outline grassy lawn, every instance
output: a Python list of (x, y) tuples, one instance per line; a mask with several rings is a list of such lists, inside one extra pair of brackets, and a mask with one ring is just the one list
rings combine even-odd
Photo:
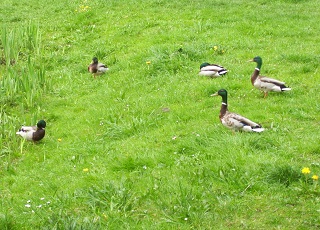
[[(204, 1), (132, 0), (75, 0), (69, 1), (1, 0), (0, 5), (0, 146), (0, 229), (315, 229), (320, 227), (320, 189), (314, 175), (320, 175), (320, 108), (319, 99), (320, 73), (319, 0), (258, 0)], [(266, 130), (261, 133), (233, 133), (221, 124), (219, 118), (221, 98), (209, 96), (222, 88), (228, 91), (229, 109), (260, 123)], [(258, 55), (263, 59), (261, 74), (286, 82), (293, 90), (283, 93), (271, 93), (265, 100), (262, 93), (252, 87), (250, 77), (257, 64), (247, 61)], [(21, 125), (32, 125), (41, 119), (47, 120), (46, 137), (38, 143), (27, 142), (15, 134)], [(219, 64), (230, 70), (226, 76), (215, 79), (198, 76), (199, 66), (204, 62)], [(94, 56), (109, 67), (109, 72), (95, 79), (86, 69)], [(302, 169), (308, 167), (312, 172), (303, 174)]]

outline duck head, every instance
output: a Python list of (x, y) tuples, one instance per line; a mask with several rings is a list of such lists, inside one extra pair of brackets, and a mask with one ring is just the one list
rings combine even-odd
[(206, 62), (204, 64), (203, 62), (200, 66), (200, 69), (209, 65), (211, 64)]
[(262, 58), (259, 56), (254, 57), (251, 61), (250, 59), (249, 62), (255, 62), (262, 65)]
[(46, 122), (43, 120), (39, 120), (41, 121), (38, 121), (37, 125), (38, 129), (44, 129), (46, 126)]
[(251, 61), (250, 59), (249, 62), (256, 62), (257, 63), (257, 67), (260, 71), (262, 64), (262, 58), (259, 56), (254, 57)]
[(216, 96), (227, 97), (227, 91), (224, 89), (220, 89), (219, 91), (214, 94), (210, 95), (212, 96)]
[(98, 58), (97, 57), (93, 57), (92, 62), (94, 64), (98, 64)]

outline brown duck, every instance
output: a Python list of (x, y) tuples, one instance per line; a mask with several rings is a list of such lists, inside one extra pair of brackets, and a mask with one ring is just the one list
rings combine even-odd
[(36, 126), (22, 126), (18, 132), (15, 133), (19, 135), (29, 141), (35, 141), (33, 142), (39, 141), (44, 138), (45, 134), (45, 131), (46, 123), (44, 120), (40, 120), (37, 124)]
[(288, 91), (292, 89), (288, 87), (285, 84), (285, 82), (278, 81), (278, 80), (259, 75), (262, 64), (262, 58), (258, 56), (253, 59), (249, 61), (254, 62), (258, 63), (251, 77), (251, 82), (254, 87), (264, 92), (264, 98), (266, 98), (268, 94), (269, 91), (278, 92)]
[(238, 114), (234, 113), (228, 111), (227, 96), (227, 91), (224, 89), (220, 89), (217, 93), (210, 95), (213, 96), (221, 96), (222, 98), (222, 103), (219, 117), (222, 124), (226, 127), (234, 131), (259, 132), (265, 131), (264, 130), (261, 125), (250, 120)]
[(109, 70), (109, 68), (105, 65), (101, 63), (98, 62), (98, 58), (96, 57), (95, 56), (92, 60), (91, 64), (88, 67), (88, 71), (93, 74), (94, 78), (97, 76), (104, 74), (105, 72)]
[(205, 62), (200, 65), (200, 70), (199, 75), (204, 76), (208, 76), (212, 78), (216, 78), (224, 75), (227, 74), (228, 71), (222, 66), (216, 64), (212, 64)]

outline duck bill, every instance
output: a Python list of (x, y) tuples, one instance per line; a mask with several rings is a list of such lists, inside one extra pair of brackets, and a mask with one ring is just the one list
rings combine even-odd
[(254, 60), (252, 59), (250, 60), (247, 61), (249, 62), (254, 62)]
[(218, 96), (218, 93), (213, 93), (215, 94), (211, 94), (210, 96)]

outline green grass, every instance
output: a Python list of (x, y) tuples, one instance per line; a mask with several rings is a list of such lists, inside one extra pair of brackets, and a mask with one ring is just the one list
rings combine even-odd
[[(320, 106), (318, 97), (320, 52), (318, 34), (320, 30), (318, 0), (242, 1), (179, 1), (155, 0), (145, 1), (72, 1), (68, 2), (57, 0), (52, 3), (43, 0), (13, 1), (5, 0), (0, 3), (0, 93), (0, 141), (1, 145), (0, 160), (0, 229), (312, 229), (319, 228), (319, 186), (310, 176), (320, 174), (319, 122)], [(221, 125), (218, 117), (221, 99), (209, 96), (222, 88), (228, 89), (230, 109), (262, 124), (267, 129), (262, 133), (233, 133)], [(263, 58), (262, 74), (285, 81), (293, 90), (282, 94), (270, 93), (266, 100), (258, 90), (252, 89), (250, 77), (256, 65), (247, 61), (258, 55)], [(22, 124), (33, 124), (42, 119), (47, 120), (46, 137), (37, 144), (22, 141), (15, 133)], [(199, 65), (205, 61), (224, 65), (229, 71), (228, 76), (217, 79), (210, 79), (198, 76)], [(95, 79), (86, 71), (93, 55), (110, 67), (109, 73)], [(306, 176), (301, 173), (302, 167), (309, 167), (312, 173)]]

